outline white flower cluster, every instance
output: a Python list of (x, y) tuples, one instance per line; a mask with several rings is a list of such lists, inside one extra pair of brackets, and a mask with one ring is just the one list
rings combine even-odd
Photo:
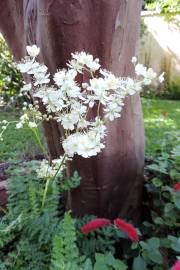
[[(46, 179), (52, 179), (53, 177), (62, 175), (64, 168), (64, 164), (62, 164), (63, 156), (58, 159), (52, 160), (51, 165), (50, 165), (48, 160), (42, 160), (39, 167), (36, 172), (37, 172), (38, 179), (39, 178)], [(61, 163), (62, 165), (60, 166)]]
[(35, 105), (29, 104), (26, 102), (24, 102), (24, 106), (23, 108), (24, 114), (20, 117), (20, 121), (16, 124), (16, 128), (18, 129), (23, 128), (24, 125), (27, 124), (29, 128), (37, 128), (38, 124), (38, 121), (43, 119), (42, 115), (39, 110), (39, 106), (37, 104)]
[[(111, 121), (121, 116), (121, 112), (124, 105), (124, 100), (127, 95), (132, 95), (141, 91), (144, 85), (149, 85), (154, 79), (158, 79), (157, 74), (150, 68), (148, 69), (142, 65), (137, 63), (137, 59), (133, 57), (132, 61), (135, 67), (136, 79), (128, 78), (123, 78), (117, 77), (110, 72), (102, 69), (99, 63), (99, 59), (94, 59), (93, 56), (84, 52), (76, 53), (72, 53), (72, 57), (68, 64), (68, 68), (57, 71), (53, 76), (54, 86), (50, 86), (50, 75), (46, 66), (37, 62), (36, 57), (40, 51), (36, 45), (32, 46), (27, 46), (27, 50), (28, 56), (18, 66), (19, 70), (32, 76), (32, 84), (28, 84), (23, 87), (22, 92), (31, 91), (34, 98), (39, 99), (45, 106), (48, 114), (54, 115), (54, 119), (62, 125), (65, 131), (65, 136), (62, 143), (64, 150), (68, 157), (72, 157), (76, 154), (80, 155), (86, 158), (97, 155), (104, 147), (104, 141), (106, 134), (106, 128), (105, 123), (109, 120)], [(164, 73), (158, 78), (162, 83)], [(23, 120), (22, 118), (17, 127), (20, 127)], [(34, 123), (29, 125), (33, 127)]]

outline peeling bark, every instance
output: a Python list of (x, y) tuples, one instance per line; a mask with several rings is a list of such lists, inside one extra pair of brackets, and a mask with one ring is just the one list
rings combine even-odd
[[(140, 19), (141, 1), (120, 0), (23, 0), (14, 1), (12, 0), (1, 0), (0, 7), (0, 29), (6, 38), (11, 49), (17, 59), (24, 56), (25, 46), (28, 44), (37, 44), (41, 49), (39, 60), (43, 62), (48, 66), (50, 73), (54, 73), (56, 69), (64, 68), (72, 52), (83, 50), (99, 58), (103, 67), (118, 75), (124, 76), (133, 74), (131, 59), (135, 54), (137, 47)], [(69, 167), (69, 172), (77, 169), (82, 177), (82, 182), (79, 188), (73, 191), (69, 195), (69, 206), (77, 216), (81, 216), (85, 214), (92, 214), (103, 217), (113, 218), (118, 216), (132, 218), (135, 222), (138, 218), (140, 213), (141, 195), (143, 179), (144, 151), (144, 131), (140, 100), (139, 95), (126, 98), (126, 105), (120, 119), (108, 124), (108, 134), (106, 140), (106, 148), (96, 157), (88, 159), (76, 158)], [(60, 139), (61, 130), (56, 123), (53, 122), (44, 124), (47, 141), (50, 153), (53, 158), (62, 153), (62, 149), (60, 145)]]

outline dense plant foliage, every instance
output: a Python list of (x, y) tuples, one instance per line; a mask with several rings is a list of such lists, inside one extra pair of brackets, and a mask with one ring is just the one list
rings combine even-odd
[(0, 97), (4, 98), (5, 103), (14, 97), (16, 99), (22, 85), (22, 76), (17, 67), (13, 57), (12, 56), (6, 43), (2, 37), (1, 35), (0, 38)]
[[(80, 219), (72, 218), (71, 213), (65, 211), (67, 193), (72, 189), (76, 188), (80, 183), (80, 177), (76, 171), (72, 177), (67, 179), (64, 174), (67, 163), (71, 161), (75, 154), (85, 158), (96, 155), (105, 147), (106, 123), (120, 117), (124, 98), (141, 90), (143, 85), (149, 85), (154, 78), (163, 81), (163, 73), (158, 77), (154, 71), (136, 63), (136, 57), (132, 61), (135, 67), (136, 78), (118, 78), (108, 71), (100, 69), (99, 61), (86, 53), (80, 53), (72, 54), (72, 60), (68, 63), (69, 69), (59, 71), (53, 76), (57, 88), (49, 86), (50, 79), (47, 67), (36, 62), (35, 58), (40, 51), (34, 44), (32, 47), (27, 46), (28, 57), (18, 65), (21, 71), (32, 76), (32, 84), (25, 84), (21, 91), (27, 96), (29, 92), (46, 106), (47, 114), (43, 115), (39, 110), (38, 101), (33, 104), (25, 104), (23, 109), (24, 113), (16, 124), (17, 130), (25, 126), (31, 130), (44, 155), (44, 159), (40, 161), (33, 161), (21, 164), (21, 168), (15, 165), (9, 170), (10, 177), (7, 188), (8, 196), (8, 203), (6, 213), (1, 219), (0, 226), (0, 270), (7, 270), (105, 270), (148, 269), (159, 270), (163, 268), (168, 269), (177, 258), (177, 252), (179, 252), (179, 233), (180, 183), (178, 183), (179, 171), (179, 142), (174, 133), (171, 141), (168, 137), (168, 143), (155, 163), (149, 162), (147, 170), (146, 192), (149, 196), (144, 201), (144, 216), (142, 225), (138, 231), (131, 223), (116, 217), (113, 221), (100, 217), (87, 216)], [(38, 125), (44, 120), (48, 121), (52, 119), (59, 121), (64, 128), (65, 132), (62, 144), (65, 154), (57, 159), (51, 161), (39, 133)], [(81, 76), (82, 72), (86, 72), (90, 78), (86, 84), (80, 85), (75, 81), (77, 75)], [(2, 124), (1, 139), (11, 123), (4, 119)], [(87, 117), (88, 113), (95, 104), (97, 108), (96, 116), (91, 119)], [(104, 110), (105, 117), (100, 116), (100, 109)], [(96, 71), (102, 75), (98, 78)], [(30, 92), (33, 87), (35, 94)], [(169, 213), (173, 211), (173, 217)]]
[(145, 7), (149, 10), (157, 10), (161, 12), (162, 13), (176, 12), (180, 11), (180, 1), (178, 0), (165, 0), (167, 1), (163, 0), (145, 0), (144, 3), (145, 3)]
[(152, 87), (143, 90), (141, 94), (141, 97), (149, 98), (153, 99), (158, 98), (163, 99), (176, 100), (180, 100), (180, 80), (178, 79), (175, 80), (170, 82), (168, 81), (167, 74), (165, 74), (165, 80), (164, 85), (163, 87), (159, 87), (151, 88)]
[(98, 219), (92, 216), (87, 216), (81, 219), (72, 219), (70, 213), (64, 214), (64, 207), (62, 194), (66, 191), (79, 185), (80, 179), (77, 173), (71, 178), (64, 181), (61, 175), (56, 181), (50, 183), (45, 205), (42, 209), (42, 200), (44, 191), (45, 183), (44, 179), (37, 179), (37, 168), (39, 168), (39, 161), (34, 161), (23, 163), (20, 169), (15, 166), (10, 169), (11, 178), (9, 179), (8, 190), (9, 198), (7, 214), (1, 218), (0, 229), (0, 257), (1, 261), (0, 265), (0, 269), (16, 270), (27, 269), (39, 270), (50, 269), (55, 270), (80, 269), (85, 270), (116, 269), (114, 270), (131, 269), (135, 270), (144, 269), (169, 269), (176, 259), (180, 251), (179, 225), (180, 221), (179, 213), (180, 205), (180, 184), (177, 185), (180, 174), (180, 154), (178, 133), (168, 133), (163, 143), (163, 146), (155, 162), (147, 160), (146, 173), (143, 222), (139, 230), (139, 242), (133, 241), (137, 238), (128, 239), (133, 231), (136, 233), (135, 229), (125, 222), (121, 223), (117, 226), (117, 221), (113, 222), (103, 219)]

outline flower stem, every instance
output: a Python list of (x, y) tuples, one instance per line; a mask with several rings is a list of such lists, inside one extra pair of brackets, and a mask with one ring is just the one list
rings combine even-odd
[(44, 207), (47, 195), (47, 193), (49, 185), (51, 179), (49, 177), (46, 182), (46, 183), (43, 195), (42, 204), (42, 210)]
[(48, 158), (48, 156), (47, 152), (40, 139), (40, 137), (38, 133), (36, 128), (31, 128), (32, 131), (40, 147), (42, 151), (46, 158), (47, 156)]
[(58, 173), (63, 165), (64, 165), (65, 160), (67, 156), (65, 153), (60, 164), (56, 172), (52, 178), (48, 178), (46, 182), (46, 183), (43, 195), (42, 204), (42, 210), (44, 207), (47, 195), (49, 185), (50, 181), (54, 181), (56, 177), (58, 174)]
[(98, 118), (100, 115), (100, 108), (101, 104), (99, 100), (97, 112)]

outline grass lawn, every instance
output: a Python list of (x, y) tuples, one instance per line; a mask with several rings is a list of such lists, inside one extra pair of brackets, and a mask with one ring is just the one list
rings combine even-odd
[[(142, 102), (143, 106), (145, 129), (146, 139), (146, 155), (154, 156), (156, 151), (161, 145), (166, 132), (174, 130), (180, 130), (180, 101), (163, 100), (153, 99), (155, 100), (142, 98)], [(33, 157), (39, 153), (41, 153), (30, 130), (28, 129), (21, 129), (19, 130), (15, 129), (15, 125), (13, 125), (5, 132), (4, 141), (0, 143), (0, 163), (6, 160), (11, 159), (19, 159), (21, 160), (25, 158)], [(0, 122), (4, 119), (9, 120), (14, 120), (18, 118), (18, 112), (0, 112)]]
[(154, 156), (157, 149), (161, 147), (164, 136), (165, 138), (165, 133), (167, 132), (180, 130), (180, 101), (169, 100), (151, 99), (147, 99), (143, 98), (142, 100), (144, 117), (145, 130), (146, 140), (146, 154), (152, 156)]
[[(7, 160), (17, 160), (27, 159), (33, 157), (39, 153), (41, 152), (35, 141), (35, 140), (30, 129), (26, 128), (22, 129), (17, 129), (15, 128), (15, 124), (11, 124), (7, 129), (5, 132), (3, 138), (5, 139), (2, 141), (0, 141), (0, 163), (1, 163)], [(5, 119), (9, 121), (13, 121), (18, 119), (19, 115), (19, 113), (17, 112), (11, 111), (9, 112), (0, 112), (0, 121), (1, 121)]]

